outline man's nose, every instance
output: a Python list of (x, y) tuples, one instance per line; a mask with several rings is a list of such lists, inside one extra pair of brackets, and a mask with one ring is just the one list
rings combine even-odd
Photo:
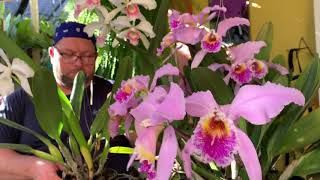
[(78, 56), (76, 56), (76, 59), (74, 65), (79, 67), (82, 66), (83, 66), (83, 62), (81, 58)]

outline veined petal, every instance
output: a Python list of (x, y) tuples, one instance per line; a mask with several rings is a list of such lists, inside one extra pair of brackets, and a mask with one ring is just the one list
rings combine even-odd
[(143, 44), (146, 49), (149, 49), (150, 44), (148, 40), (145, 35), (141, 33), (140, 36), (140, 38)]
[(183, 150), (182, 153), (182, 157), (184, 170), (186, 174), (186, 175), (189, 179), (193, 178), (190, 176), (192, 176), (191, 159), (191, 157), (190, 157), (194, 150), (194, 148), (192, 144), (192, 140), (190, 138), (185, 145)]
[(9, 68), (11, 65), (11, 64), (7, 56), (3, 50), (3, 49), (0, 48), (0, 56), (6, 63)]
[(193, 60), (191, 66), (192, 69), (198, 67), (207, 53), (208, 52), (203, 49), (199, 50), (201, 51), (198, 51)]
[(186, 98), (186, 112), (190, 115), (196, 117), (201, 117), (207, 114), (214, 108), (215, 108), (219, 107), (215, 100), (214, 99), (210, 91), (201, 91), (203, 92), (198, 92), (194, 93)]
[(185, 101), (184, 94), (181, 88), (176, 84), (171, 82), (170, 86), (170, 90), (166, 97), (165, 98), (160, 104), (156, 111), (153, 115), (151, 121), (151, 125), (155, 125), (160, 124), (164, 121), (168, 121), (171, 122), (174, 120), (182, 120), (185, 116), (186, 112), (185, 107)]
[(151, 10), (156, 8), (157, 6), (157, 4), (155, 0), (131, 0), (129, 4), (138, 4), (144, 6), (144, 8), (148, 9), (146, 10)]
[(230, 50), (230, 57), (236, 62), (242, 62), (253, 59), (255, 54), (259, 53), (261, 48), (266, 46), (266, 43), (263, 41), (251, 41), (249, 42), (243, 43), (234, 47), (231, 47)]
[(172, 168), (173, 168), (175, 158), (177, 154), (178, 147), (178, 143), (176, 137), (175, 132), (172, 126), (168, 126), (165, 130), (164, 132), (163, 139), (160, 150), (159, 154), (159, 158), (157, 163), (156, 178), (156, 179), (163, 180), (168, 180), (170, 177)]
[(232, 27), (241, 25), (245, 25), (249, 26), (250, 24), (249, 20), (244, 18), (235, 17), (233, 18), (229, 18), (222, 21), (218, 24), (218, 27), (217, 32), (220, 36), (224, 37), (225, 36), (227, 31)]
[(118, 17), (114, 20), (110, 22), (111, 26), (115, 28), (116, 30), (120, 31), (125, 28), (131, 27), (132, 25), (131, 26), (130, 21), (128, 17), (126, 16), (120, 16)]
[(23, 89), (28, 94), (32, 97), (33, 97), (33, 95), (31, 91), (31, 90), (27, 77), (26, 78), (25, 74), (22, 73), (18, 71), (13, 73), (18, 77), (18, 78), (20, 82), (20, 85)]
[(12, 64), (12, 71), (14, 74), (19, 73), (22, 75), (26, 78), (33, 77), (34, 75), (34, 70), (24, 61), (22, 61), (22, 60), (18, 58), (14, 58)]
[(11, 77), (2, 77), (4, 78), (0, 78), (0, 95), (2, 96), (6, 96), (10, 94), (14, 91), (14, 85), (12, 81)]
[(149, 38), (154, 38), (155, 36), (155, 34), (153, 30), (153, 26), (149, 23), (151, 22), (146, 21), (142, 21), (134, 28), (138, 29), (146, 34), (146, 36), (151, 37)]
[(298, 105), (303, 106), (305, 102), (305, 99), (303, 95), (298, 89), (290, 88), (268, 82), (264, 86), (254, 85), (246, 85), (240, 88), (236, 96), (231, 104), (229, 111), (229, 115), (235, 120), (241, 116), (249, 121), (250, 123), (258, 125), (264, 124), (270, 121), (271, 119), (279, 114), (285, 106), (292, 102)]
[(176, 67), (175, 67), (169, 63), (159, 68), (155, 73), (155, 75), (153, 79), (152, 83), (150, 87), (150, 90), (153, 90), (156, 85), (158, 79), (166, 75), (173, 75), (178, 76), (179, 74), (179, 69)]
[(278, 71), (281, 75), (285, 75), (289, 74), (289, 73), (288, 69), (279, 64), (269, 63), (271, 62), (266, 62), (269, 67)]
[(238, 145), (239, 147), (238, 152), (241, 159), (246, 169), (249, 179), (254, 180), (262, 180), (262, 173), (260, 163), (258, 158), (257, 153), (254, 146), (248, 136), (239, 129), (237, 129), (237, 136), (239, 141)]

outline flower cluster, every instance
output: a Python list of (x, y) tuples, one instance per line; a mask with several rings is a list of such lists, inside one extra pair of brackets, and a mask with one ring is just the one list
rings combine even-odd
[[(127, 40), (133, 45), (137, 45), (139, 43), (140, 39), (147, 50), (149, 46), (149, 42), (147, 37), (151, 38), (156, 37), (152, 26), (146, 19), (140, 11), (140, 6), (143, 6), (145, 9), (150, 10), (155, 9), (157, 5), (155, 0), (146, 0), (142, 1), (136, 0), (109, 0), (114, 7), (110, 12), (103, 6), (101, 4), (100, 0), (78, 0), (76, 4), (75, 13), (75, 17), (78, 17), (80, 13), (85, 9), (91, 10), (95, 9), (100, 21), (91, 23), (86, 26), (84, 31), (88, 33), (90, 37), (94, 34), (94, 30), (99, 29), (100, 33), (97, 39), (97, 43), (98, 47), (103, 47), (105, 42), (106, 36), (111, 30), (117, 33), (117, 37), (122, 39)], [(112, 46), (116, 46), (119, 42), (115, 39)]]

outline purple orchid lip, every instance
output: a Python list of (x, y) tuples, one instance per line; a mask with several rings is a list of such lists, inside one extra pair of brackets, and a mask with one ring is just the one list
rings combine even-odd
[(241, 85), (242, 84), (249, 83), (252, 79), (252, 73), (245, 63), (239, 63), (241, 64), (236, 64), (232, 65), (231, 70), (231, 79), (232, 79), (237, 82), (237, 83)]

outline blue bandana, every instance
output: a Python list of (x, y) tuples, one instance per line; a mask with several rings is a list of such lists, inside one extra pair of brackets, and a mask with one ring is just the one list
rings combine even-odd
[(66, 37), (73, 37), (80, 38), (84, 39), (91, 40), (94, 46), (96, 45), (96, 39), (94, 36), (90, 37), (89, 37), (87, 33), (83, 31), (85, 26), (86, 25), (75, 22), (65, 22), (56, 28), (56, 32), (53, 39), (54, 43), (53, 45), (54, 45), (62, 39)]

